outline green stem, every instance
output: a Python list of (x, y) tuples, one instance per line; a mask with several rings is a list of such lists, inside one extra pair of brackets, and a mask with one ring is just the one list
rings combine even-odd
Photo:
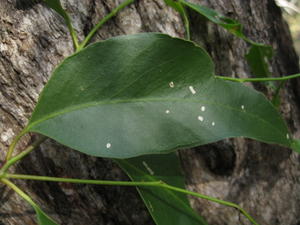
[(190, 40), (190, 24), (189, 20), (188, 15), (185, 8), (180, 4), (180, 5), (182, 8), (182, 15), (184, 22), (186, 33), (186, 39), (189, 40)]
[(77, 35), (73, 27), (70, 23), (67, 23), (67, 26), (69, 30), (69, 32), (71, 36), (73, 43), (74, 47), (77, 53), (79, 47), (79, 43)]
[(1, 178), (1, 182), (5, 184), (15, 191), (18, 194), (24, 199), (31, 205), (34, 207), (38, 207), (36, 203), (25, 193), (19, 188), (14, 184), (8, 180), (3, 178), (2, 180)]
[(96, 180), (79, 179), (67, 178), (60, 178), (56, 177), (38, 176), (31, 175), (13, 174), (6, 174), (5, 177), (8, 178), (14, 179), (33, 180), (40, 181), (59, 182), (73, 183), (82, 184), (86, 184), (105, 185), (124, 186), (157, 186), (162, 183), (161, 181), (143, 182), (120, 181), (116, 181)]
[(26, 132), (23, 130), (20, 134), (15, 137), (10, 145), (6, 156), (6, 160), (5, 160), (6, 162), (9, 161), (10, 157), (11, 158), (16, 146), (18, 142), (21, 138)]
[(95, 34), (99, 28), (111, 18), (117, 14), (117, 13), (128, 5), (135, 1), (133, 0), (126, 0), (117, 7), (114, 9), (107, 15), (97, 23), (84, 40), (79, 46), (77, 49), (77, 52), (83, 49), (88, 43)]
[(0, 174), (4, 173), (13, 165), (18, 161), (25, 157), (27, 155), (31, 152), (47, 139), (47, 137), (43, 137), (45, 136), (41, 137), (36, 141), (32, 144), (27, 147), (26, 149), (14, 157), (9, 159), (3, 166), (0, 170)]
[(57, 182), (65, 182), (72, 183), (89, 184), (104, 185), (127, 186), (139, 186), (158, 187), (168, 189), (177, 192), (183, 193), (185, 194), (194, 196), (211, 201), (217, 203), (238, 209), (251, 223), (255, 225), (259, 225), (245, 210), (236, 204), (215, 198), (190, 191), (169, 185), (161, 181), (141, 182), (119, 181), (115, 181), (93, 180), (76, 179), (68, 178), (47, 177), (43, 176), (26, 175), (18, 174), (5, 174), (5, 178), (17, 179), (32, 180), (44, 181)]
[(160, 183), (159, 186), (164, 188), (190, 195), (195, 196), (199, 198), (208, 200), (219, 204), (235, 208), (239, 210), (251, 223), (255, 225), (259, 225), (245, 210), (238, 205), (234, 203), (222, 200), (208, 196), (204, 195), (194, 192), (179, 188), (169, 185), (165, 183)]
[(291, 79), (300, 77), (300, 74), (293, 74), (295, 75), (291, 75), (282, 77), (275, 77), (257, 78), (236, 78), (221, 76), (215, 76), (216, 78), (226, 80), (237, 82), (260, 82), (277, 81), (282, 81)]
[(189, 20), (187, 16), (185, 9), (184, 12), (183, 16), (186, 32), (186, 39), (189, 40), (190, 40), (190, 31)]

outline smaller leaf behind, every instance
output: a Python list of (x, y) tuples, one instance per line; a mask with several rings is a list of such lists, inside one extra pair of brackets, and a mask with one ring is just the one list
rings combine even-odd
[(31, 205), (34, 210), (35, 210), (38, 222), (39, 225), (58, 225), (55, 221), (42, 211), (42, 210), (31, 198), (31, 197), (24, 192), (18, 187), (13, 183), (9, 181), (9, 180), (5, 178), (1, 178), (1, 182), (5, 184), (11, 188), (13, 190), (28, 203)]
[[(252, 45), (249, 51), (245, 56), (247, 60), (250, 67), (251, 71), (255, 76), (260, 77), (265, 77), (271, 75), (268, 65), (268, 60), (272, 58), (273, 54), (273, 50), (271, 46), (258, 43), (251, 40), (243, 34), (243, 28), (241, 24), (237, 21), (233, 19), (224, 16), (220, 14), (212, 9), (196, 4), (190, 3), (184, 0), (181, 1), (182, 4), (205, 17), (212, 22), (224, 28), (231, 33), (237, 37), (242, 39)], [(170, 1), (172, 0), (167, 0)]]
[(242, 25), (237, 21), (233, 19), (224, 16), (210, 8), (200, 5), (191, 3), (184, 0), (180, 2), (187, 7), (200, 14), (212, 22), (216, 24), (221, 26), (236, 36), (243, 39), (247, 41), (247, 37), (243, 34), (242, 29)]
[(35, 210), (37, 215), (38, 223), (40, 225), (58, 225), (55, 221), (42, 211), (42, 209), (36, 205), (32, 205), (32, 206)]
[(186, 32), (186, 39), (189, 40), (190, 40), (190, 22), (188, 16), (188, 15), (185, 9), (181, 3), (182, 2), (178, 2), (171, 0), (164, 0), (165, 4), (171, 7), (180, 14), (183, 20), (185, 26)]
[(71, 24), (71, 21), (69, 16), (63, 8), (60, 2), (60, 0), (43, 0), (43, 1), (48, 7), (53, 9), (54, 10), (60, 15), (63, 17), (67, 25)]
[[(157, 187), (144, 187), (142, 188), (138, 188), (139, 193), (148, 209), (156, 224), (159, 225), (207, 225), (203, 218), (196, 214), (194, 210), (190, 206), (186, 195)], [(116, 160), (117, 162), (133, 181), (161, 181), (180, 188), (184, 188), (184, 178), (181, 173), (180, 162), (175, 152), (170, 154), (156, 155), (150, 155), (134, 158), (123, 160)]]
[[(273, 56), (273, 50), (271, 46), (264, 45), (256, 43), (253, 43), (245, 57), (251, 69), (251, 72), (257, 77), (269, 77), (271, 76), (271, 72), (269, 68), (269, 60), (271, 60)], [(274, 90), (276, 90), (276, 86), (275, 86), (274, 82), (267, 82), (267, 86), (273, 89)], [(279, 95), (278, 97), (275, 92), (274, 99), (278, 99), (275, 101), (280, 101), (280, 97), (278, 100)], [(275, 107), (278, 103), (274, 103)], [(280, 89), (279, 87), (278, 92)]]
[(174, 0), (164, 0), (164, 1), (166, 4), (167, 5), (171, 7), (176, 11), (182, 16), (183, 16), (185, 12), (184, 13), (184, 8), (182, 6), (179, 2), (175, 2)]
[(299, 153), (300, 153), (300, 139), (294, 139), (293, 141), (292, 148), (293, 150)]
[(78, 43), (78, 39), (75, 31), (72, 25), (71, 19), (70, 18), (66, 11), (63, 8), (61, 4), (60, 0), (42, 0), (47, 6), (55, 11), (64, 18), (64, 20), (68, 28), (70, 33), (73, 40), (74, 46), (77, 48), (79, 44)]
[(271, 59), (273, 55), (273, 51), (271, 46), (261, 45), (252, 45), (245, 57), (246, 57), (247, 60), (252, 70), (253, 74), (254, 74), (258, 77), (266, 77), (271, 75), (271, 73), (269, 69), (268, 60), (270, 60)]

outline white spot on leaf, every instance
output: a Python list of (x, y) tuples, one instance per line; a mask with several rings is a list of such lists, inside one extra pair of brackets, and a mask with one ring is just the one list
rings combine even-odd
[(244, 110), (245, 108), (245, 106), (243, 105), (241, 105), (241, 109)]
[(172, 80), (169, 84), (170, 88), (174, 88), (175, 86), (174, 82)]
[(286, 138), (289, 139), (290, 139), (290, 138), (289, 134), (286, 134)]
[(154, 172), (144, 160), (142, 163), (145, 168), (146, 168), (150, 175), (154, 175)]
[(193, 95), (197, 93), (196, 92), (193, 86), (189, 86), (189, 89)]
[(166, 110), (165, 113), (168, 114), (170, 113), (170, 110)]
[(204, 119), (202, 116), (198, 116), (198, 120), (202, 122)]
[(204, 112), (206, 109), (205, 105), (204, 107), (203, 105), (201, 108), (201, 112), (202, 110)]
[(106, 146), (107, 149), (110, 149), (112, 145), (110, 144), (112, 143), (107, 143)]
[(213, 120), (212, 125), (213, 126), (215, 126), (215, 122)]

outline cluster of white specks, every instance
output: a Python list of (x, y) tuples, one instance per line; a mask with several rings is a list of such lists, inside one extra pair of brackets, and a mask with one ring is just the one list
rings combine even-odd
[(289, 134), (286, 134), (286, 138), (289, 139), (290, 139), (290, 138)]
[(174, 82), (172, 80), (169, 84), (170, 88), (174, 88), (175, 86)]
[(196, 92), (193, 86), (189, 86), (190, 93), (191, 92), (194, 96), (196, 93)]
[(146, 168), (150, 175), (154, 175), (154, 172), (144, 160), (142, 163), (145, 168)]
[(204, 106), (203, 107), (202, 105), (201, 110), (203, 113), (206, 109), (206, 107)]
[(170, 110), (166, 110), (165, 113), (168, 114), (170, 113)]
[(245, 106), (243, 105), (241, 105), (241, 109), (244, 110), (245, 108)]
[(210, 124), (213, 126), (215, 126), (215, 122), (214, 121)]
[(110, 144), (112, 143), (107, 143), (106, 146), (107, 149), (110, 149), (112, 145)]
[(204, 118), (202, 116), (198, 116), (198, 120), (202, 122), (203, 120), (204, 122)]

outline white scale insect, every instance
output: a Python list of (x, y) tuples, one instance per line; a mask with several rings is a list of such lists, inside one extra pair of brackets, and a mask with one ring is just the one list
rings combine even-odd
[(191, 92), (194, 96), (196, 93), (196, 91), (193, 86), (189, 86), (190, 93)]
[(174, 88), (175, 86), (174, 82), (172, 80), (169, 84), (170, 88)]
[(198, 116), (198, 120), (202, 122), (204, 119), (202, 116)]

